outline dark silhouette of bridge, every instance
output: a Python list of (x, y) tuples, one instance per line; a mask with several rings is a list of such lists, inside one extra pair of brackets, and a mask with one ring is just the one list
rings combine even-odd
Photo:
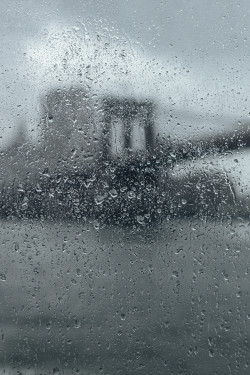
[[(96, 120), (94, 105), (90, 94), (85, 92), (80, 88), (72, 88), (67, 90), (53, 90), (42, 99), (44, 110), (40, 124), (42, 135), (39, 147), (30, 146), (21, 135), (17, 141), (1, 155), (1, 193), (0, 213), (6, 217), (42, 217), (62, 219), (71, 219), (96, 218), (102, 221), (114, 221), (121, 222), (134, 221), (136, 217), (152, 220), (156, 217), (169, 214), (184, 215), (198, 214), (214, 216), (221, 212), (232, 214), (235, 210), (235, 196), (232, 192), (232, 184), (215, 170), (213, 176), (202, 173), (187, 177), (182, 180), (173, 180), (167, 171), (175, 164), (190, 159), (198, 159), (204, 155), (216, 155), (220, 153), (250, 147), (250, 132), (248, 124), (243, 124), (232, 131), (222, 133), (201, 139), (195, 138), (190, 141), (181, 141), (177, 139), (159, 139), (155, 127), (156, 105), (151, 101), (140, 101), (132, 99), (109, 97), (97, 103), (102, 115)], [(133, 147), (133, 135), (135, 127), (142, 135), (139, 147)], [(112, 152), (113, 142), (119, 142), (120, 152)], [(116, 128), (120, 128), (120, 136), (118, 141), (113, 137)]]

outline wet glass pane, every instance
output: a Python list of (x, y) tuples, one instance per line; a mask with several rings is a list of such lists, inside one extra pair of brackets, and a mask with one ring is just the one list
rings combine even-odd
[(4, 374), (155, 374), (220, 375), (249, 373), (250, 304), (249, 299), (249, 241), (250, 231), (249, 196), (250, 191), (249, 164), (250, 128), (249, 87), (249, 2), (233, 3), (222, 0), (217, 2), (140, 0), (52, 2), (10, 0), (0, 4), (1, 65), (0, 112), (1, 133), (0, 142), (0, 305), (0, 372)]

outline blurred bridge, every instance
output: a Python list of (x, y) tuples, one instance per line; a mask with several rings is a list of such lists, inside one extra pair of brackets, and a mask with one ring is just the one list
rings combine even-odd
[[(56, 160), (60, 157), (69, 163), (73, 152), (85, 167), (84, 160), (92, 156), (94, 160), (114, 160), (118, 157), (119, 163), (129, 154), (131, 159), (139, 153), (141, 157), (145, 154), (147, 158), (153, 156), (163, 162), (171, 156), (173, 161), (177, 162), (187, 158), (200, 157), (205, 154), (226, 152), (250, 146), (250, 124), (226, 124), (229, 128), (202, 138), (200, 134), (192, 134), (192, 140), (183, 140), (168, 136), (164, 138), (158, 132), (155, 122), (158, 115), (158, 109), (157, 104), (150, 100), (141, 101), (127, 98), (110, 97), (94, 102), (90, 94), (79, 88), (72, 88), (67, 90), (54, 90), (47, 94), (42, 100), (44, 110), (41, 123), (43, 152), (46, 147), (43, 157), (49, 165), (51, 159)], [(50, 150), (53, 154), (49, 155)]]
[(2, 194), (0, 210), (3, 216), (15, 216), (44, 217), (78, 219), (89, 217), (110, 221), (117, 220), (121, 222), (139, 217), (144, 219), (169, 214), (187, 215), (199, 213), (212, 216), (226, 209), (227, 214), (235, 210), (235, 196), (232, 185), (225, 174), (215, 168), (208, 173), (197, 173), (182, 180), (174, 180), (168, 173), (170, 167), (187, 159), (197, 159), (205, 155), (213, 155), (250, 146), (250, 130), (248, 124), (244, 124), (231, 131), (212, 135), (202, 139), (194, 136), (193, 140), (164, 139), (160, 138), (155, 127), (155, 121), (157, 114), (157, 105), (151, 101), (141, 101), (125, 98), (106, 98), (94, 101), (91, 95), (80, 88), (72, 88), (65, 90), (53, 90), (42, 99), (43, 112), (40, 124), (41, 138), (38, 145), (34, 147), (22, 137), (1, 155), (1, 186)]

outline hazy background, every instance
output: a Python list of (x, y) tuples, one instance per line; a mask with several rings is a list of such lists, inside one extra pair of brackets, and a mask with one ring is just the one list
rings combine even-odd
[[(213, 113), (218, 116), (222, 112), (238, 120), (240, 116), (247, 117), (250, 111), (248, 107), (249, 53), (249, 4), (246, 0), (240, 3), (223, 1), (214, 2), (206, 1), (131, 1), (119, 0), (114, 2), (108, 1), (74, 1), (74, 5), (67, 1), (24, 1), (1, 2), (0, 8), (1, 14), (1, 87), (1, 124), (4, 129), (14, 125), (21, 115), (30, 117), (30, 104), (26, 105), (26, 113), (22, 113), (22, 107), (17, 108), (21, 93), (28, 102), (34, 96), (35, 86), (34, 77), (31, 73), (32, 69), (35, 76), (39, 75), (41, 81), (46, 80), (44, 66), (28, 64), (26, 53), (29, 45), (35, 42), (38, 49), (43, 48), (48, 36), (47, 28), (61, 29), (79, 27), (85, 28), (85, 32), (92, 28), (102, 37), (111, 34), (117, 38), (117, 43), (124, 38), (140, 51), (141, 60), (150, 61), (153, 70), (159, 64), (169, 71), (170, 78), (183, 73), (188, 81), (184, 89), (189, 95), (186, 100), (190, 103), (202, 98), (203, 103), (196, 103), (198, 112), (205, 108), (204, 115), (209, 108), (213, 106)], [(197, 91), (198, 83), (203, 89), (200, 95)], [(163, 80), (158, 86), (161, 91), (164, 86)], [(209, 94), (209, 98), (204, 98), (204, 94)]]
[[(189, 124), (185, 129), (185, 134), (209, 134), (211, 129), (215, 132), (236, 126), (240, 121), (247, 122), (250, 113), (249, 104), (249, 2), (207, 1), (128, 1), (124, 0), (110, 1), (53, 1), (31, 1), (0, 1), (0, 36), (1, 40), (0, 57), (1, 78), (0, 93), (0, 123), (1, 131), (0, 146), (3, 150), (14, 138), (20, 125), (26, 124), (29, 138), (35, 141), (39, 135), (37, 128), (40, 116), (40, 97), (51, 88), (82, 82), (97, 92), (117, 93), (126, 95), (152, 97), (160, 106), (159, 121), (167, 133), (177, 132), (177, 136), (183, 136), (183, 128), (177, 129), (175, 125), (165, 126), (170, 107), (181, 122), (188, 118)], [(245, 186), (249, 186), (248, 171), (248, 152), (226, 159), (227, 169), (235, 169), (233, 179), (241, 179)], [(235, 157), (239, 162), (235, 168)]]

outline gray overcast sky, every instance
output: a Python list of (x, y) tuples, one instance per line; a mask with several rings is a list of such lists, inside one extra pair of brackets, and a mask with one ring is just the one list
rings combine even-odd
[[(217, 114), (220, 110), (219, 101), (230, 96), (232, 111), (239, 110), (235, 118), (239, 117), (240, 112), (246, 117), (248, 103), (243, 107), (242, 103), (248, 100), (248, 83), (250, 76), (249, 67), (250, 5), (248, 0), (243, 1), (179, 0), (164, 1), (154, 0), (114, 0), (71, 1), (61, 0), (50, 1), (26, 0), (21, 1), (11, 0), (5, 1), (1, 0), (0, 7), (0, 31), (1, 41), (0, 56), (2, 75), (2, 84), (0, 94), (2, 104), (1, 117), (4, 141), (15, 127), (16, 123), (24, 117), (34, 116), (34, 111), (29, 113), (29, 106), (23, 104), (21, 98), (35, 107), (35, 85), (39, 86), (34, 78), (27, 80), (30, 67), (25, 67), (24, 53), (26, 49), (25, 41), (35, 40), (38, 45), (46, 39), (44, 28), (56, 21), (58, 25), (75, 25), (79, 22), (93, 24), (99, 20), (103, 22), (103, 29), (114, 29), (118, 37), (127, 38), (136, 43), (140, 43), (145, 54), (165, 62), (168, 70), (168, 61), (176, 61), (188, 71), (192, 73), (191, 85), (201, 73), (204, 77), (205, 85), (213, 87), (214, 92), (218, 88), (217, 104)], [(25, 113), (21, 112), (20, 108), (26, 108)]]
[(235, 53), (242, 58), (249, 58), (250, 5), (248, 0), (238, 2), (234, 1), (188, 0), (163, 1), (155, 0), (117, 0), (113, 1), (103, 0), (84, 1), (80, 0), (69, 1), (65, 0), (57, 1), (42, 1), (34, 0), (16, 1), (10, 0), (5, 2), (1, 0), (1, 24), (6, 33), (15, 32), (28, 33), (37, 32), (42, 24), (55, 18), (74, 23), (79, 19), (91, 17), (107, 20), (109, 24), (114, 26), (122, 32), (127, 32), (131, 37), (140, 41), (144, 47), (157, 54), (170, 54), (177, 53), (187, 57), (202, 57), (224, 59), (229, 57), (235, 59)]

